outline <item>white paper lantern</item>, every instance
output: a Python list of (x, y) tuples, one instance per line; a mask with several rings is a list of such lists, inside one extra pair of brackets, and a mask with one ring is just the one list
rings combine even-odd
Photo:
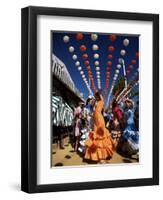
[(118, 77), (118, 74), (115, 74), (114, 77)]
[(100, 78), (100, 75), (98, 73), (97, 78)]
[(95, 66), (99, 66), (99, 61), (96, 61), (94, 62)]
[(83, 69), (82, 68), (80, 65), (78, 68), (79, 71)]
[(92, 48), (94, 51), (95, 51), (99, 49), (98, 45), (94, 44), (93, 43)]
[(75, 49), (73, 48), (75, 47), (71, 46), (69, 48), (69, 52), (72, 53), (73, 53)]
[(85, 73), (82, 71), (80, 71), (81, 76), (83, 74)]
[(77, 55), (75, 53), (72, 57), (73, 60), (77, 60)]
[(79, 66), (80, 64), (79, 60), (78, 62), (77, 60), (75, 63), (76, 66)]
[(91, 33), (91, 38), (94, 42), (95, 41), (98, 39), (98, 35), (93, 33), (92, 35)]
[(115, 77), (113, 79), (115, 82), (117, 78)]
[(126, 52), (123, 48), (120, 52), (121, 56), (125, 56)]
[(116, 72), (114, 73), (119, 74), (119, 70), (118, 69), (114, 71)]
[(121, 65), (119, 64), (117, 64), (117, 69), (120, 69), (121, 67)]
[(123, 44), (124, 46), (128, 46), (129, 44), (129, 40), (127, 38), (123, 40)]
[(95, 53), (94, 55), (94, 59), (98, 59), (99, 58), (99, 54)]
[(85, 75), (83, 73), (82, 78), (85, 78)]
[(99, 69), (100, 71), (100, 67), (96, 67), (97, 72)]
[(123, 59), (121, 58), (119, 58), (118, 61), (120, 64), (123, 64)]
[(95, 73), (99, 75), (101, 73), (98, 71)]
[(70, 39), (69, 36), (65, 35), (63, 38), (63, 41), (66, 43), (68, 43)]

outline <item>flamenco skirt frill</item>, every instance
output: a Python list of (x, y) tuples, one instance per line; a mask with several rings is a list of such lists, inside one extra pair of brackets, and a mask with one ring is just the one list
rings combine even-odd
[(101, 132), (102, 132), (102, 136), (100, 133), (99, 135), (97, 130), (95, 133), (94, 131), (90, 132), (89, 137), (86, 141), (85, 144), (86, 146), (85, 159), (94, 160), (92, 161), (97, 161), (109, 159), (111, 158), (113, 154), (115, 149), (113, 141), (111, 137), (111, 136), (106, 128), (102, 131), (98, 131)]

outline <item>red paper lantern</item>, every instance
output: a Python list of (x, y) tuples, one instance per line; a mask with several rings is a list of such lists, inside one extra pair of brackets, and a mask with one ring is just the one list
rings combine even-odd
[(83, 54), (82, 57), (84, 59), (88, 59), (88, 54)]
[(108, 59), (112, 59), (113, 57), (112, 53), (111, 55), (110, 53), (107, 57)]
[(111, 67), (108, 67), (106, 68), (108, 72), (109, 71), (111, 70)]
[(77, 33), (76, 36), (76, 40), (79, 41), (83, 39), (84, 35), (81, 33)]
[(87, 69), (88, 71), (92, 69), (91, 68), (90, 66), (87, 66)]
[(108, 51), (113, 52), (115, 50), (114, 46), (109, 46), (108, 49)]
[(107, 63), (108, 66), (111, 66), (112, 64), (111, 60), (110, 62), (109, 60)]
[(85, 52), (87, 49), (85, 45), (81, 45), (80, 47), (80, 51), (83, 52)]
[(136, 64), (136, 60), (132, 60), (131, 62), (132, 64)]
[(90, 64), (88, 60), (87, 60), (84, 62), (85, 66), (89, 66), (89, 64)]
[(114, 42), (116, 39), (117, 38), (115, 34), (111, 34), (110, 36), (109, 34), (109, 40), (112, 42)]
[(136, 52), (136, 58), (139, 58), (139, 52)]
[(111, 75), (110, 74), (109, 70), (108, 72), (106, 72), (107, 75)]
[(92, 75), (92, 73), (89, 69), (88, 74), (91, 75)]

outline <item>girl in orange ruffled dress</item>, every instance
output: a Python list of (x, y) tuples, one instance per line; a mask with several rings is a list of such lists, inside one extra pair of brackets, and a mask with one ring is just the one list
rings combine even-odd
[(95, 109), (93, 114), (93, 118), (94, 124), (93, 131), (90, 132), (89, 137), (86, 141), (85, 144), (86, 144), (86, 148), (85, 159), (87, 159), (95, 161), (102, 163), (104, 163), (106, 159), (110, 159), (113, 155), (114, 151), (114, 144), (111, 135), (108, 130), (108, 129), (105, 128), (105, 122), (102, 113), (102, 111), (104, 107), (104, 103), (101, 91), (99, 91), (95, 93), (95, 98), (96, 100), (95, 105)]

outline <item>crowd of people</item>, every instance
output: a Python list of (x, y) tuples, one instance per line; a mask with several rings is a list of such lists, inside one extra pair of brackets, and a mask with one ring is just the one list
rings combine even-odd
[(73, 146), (75, 151), (83, 156), (83, 159), (90, 160), (100, 163), (105, 163), (105, 161), (111, 159), (115, 151), (120, 153), (127, 157), (132, 157), (132, 155), (139, 155), (139, 107), (138, 102), (134, 103), (132, 100), (127, 98), (119, 103), (114, 98), (111, 103), (108, 109), (104, 111), (104, 102), (101, 90), (98, 90), (94, 96), (89, 96), (85, 104), (83, 102), (79, 102), (79, 105), (75, 108), (74, 115), (74, 139)]

